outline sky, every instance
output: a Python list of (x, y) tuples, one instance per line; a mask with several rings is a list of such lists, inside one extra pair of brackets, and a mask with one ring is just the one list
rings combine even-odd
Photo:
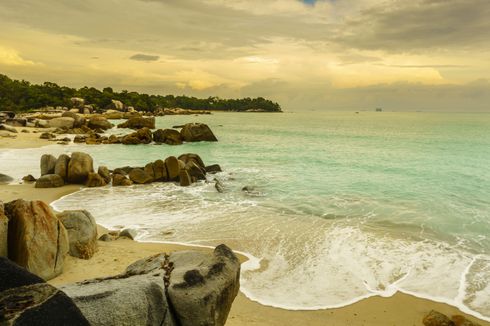
[(262, 96), (279, 102), (284, 110), (369, 110), (379, 107), (389, 110), (422, 110), (433, 111), (490, 112), (490, 0), (202, 0), (0, 0), (0, 73), (37, 83), (48, 81), (73, 87), (92, 86), (100, 88), (110, 86), (117, 90), (125, 89), (156, 94), (183, 94), (201, 97), (215, 96), (230, 98)]

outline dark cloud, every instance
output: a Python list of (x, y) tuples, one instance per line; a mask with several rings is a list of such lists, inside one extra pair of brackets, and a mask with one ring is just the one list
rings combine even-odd
[(348, 20), (341, 26), (335, 39), (339, 42), (354, 48), (369, 49), (377, 49), (391, 51), (412, 51), (422, 49), (468, 47), (478, 44), (483, 44), (487, 45), (490, 34), (490, 1), (486, 0), (416, 0), (412, 1), (396, 0), (371, 7), (362, 11), (358, 16)]
[(155, 55), (137, 54), (134, 55), (130, 57), (131, 60), (140, 61), (149, 61), (147, 62), (154, 61), (158, 61), (160, 57)]

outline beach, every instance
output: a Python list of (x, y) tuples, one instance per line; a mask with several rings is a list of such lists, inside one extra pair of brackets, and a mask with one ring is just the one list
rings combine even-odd
[[(372, 297), (342, 308), (305, 311), (295, 311), (276, 308), (262, 305), (247, 298), (243, 293), (239, 293), (233, 305), (228, 318), (227, 325), (326, 325), (397, 325), (402, 326), (421, 325), (423, 317), (431, 310), (436, 310), (449, 316), (456, 315), (461, 315), (482, 325), (490, 325), (490, 323), (472, 317), (449, 305), (419, 298), (410, 295), (399, 293), (387, 298), (379, 297)], [(206, 248), (164, 243), (145, 243), (124, 239), (120, 239), (110, 242), (98, 242), (98, 252), (89, 260), (78, 259), (70, 256), (66, 257), (63, 274), (48, 282), (56, 286), (90, 279), (115, 275), (123, 272), (128, 265), (137, 260), (163, 252), (171, 252), (181, 250), (211, 250)], [(28, 200), (41, 200), (50, 203), (61, 197), (79, 190), (80, 186), (70, 185), (59, 188), (45, 189), (37, 189), (31, 184), (21, 184), (17, 185), (0, 185), (0, 198), (5, 202), (20, 198)], [(105, 232), (104, 227), (99, 227), (99, 232)], [(242, 261), (246, 260), (245, 256), (239, 255)], [(33, 142), (28, 145), (43, 145)]]

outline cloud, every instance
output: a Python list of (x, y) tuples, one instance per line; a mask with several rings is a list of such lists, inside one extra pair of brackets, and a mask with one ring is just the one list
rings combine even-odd
[(21, 57), (17, 51), (13, 49), (9, 48), (0, 47), (0, 64), (12, 66), (31, 66), (35, 64), (33, 61), (27, 60)]
[(130, 56), (131, 61), (132, 60), (139, 61), (149, 61), (147, 62), (154, 61), (158, 61), (160, 57), (155, 55), (137, 54)]

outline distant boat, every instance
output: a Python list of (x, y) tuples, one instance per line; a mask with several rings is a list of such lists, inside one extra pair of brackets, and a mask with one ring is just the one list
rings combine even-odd
[(376, 112), (382, 112), (382, 108), (378, 107), (377, 109), (376, 107)]

